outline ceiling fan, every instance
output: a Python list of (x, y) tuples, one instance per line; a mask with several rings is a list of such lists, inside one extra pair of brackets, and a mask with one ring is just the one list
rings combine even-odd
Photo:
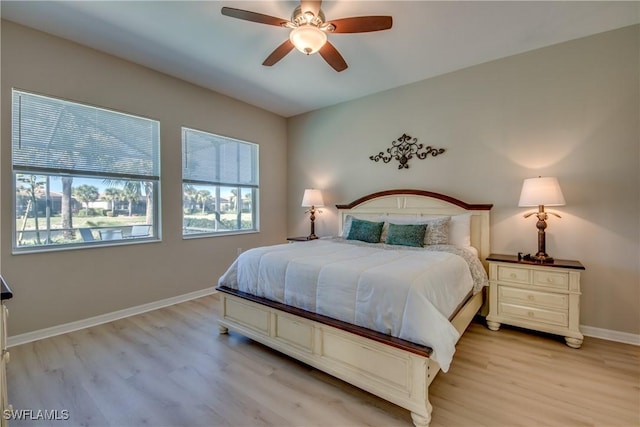
[(321, 9), (321, 0), (301, 0), (300, 5), (296, 7), (292, 14), (291, 20), (284, 19), (249, 11), (227, 7), (222, 8), (221, 13), (227, 16), (248, 21), (291, 29), (289, 37), (266, 58), (262, 65), (271, 66), (275, 64), (287, 55), (294, 47), (308, 55), (318, 52), (328, 64), (338, 72), (345, 70), (348, 66), (343, 57), (327, 39), (327, 33), (360, 33), (384, 30), (392, 28), (392, 16), (362, 16), (337, 19), (327, 22), (324, 13)]

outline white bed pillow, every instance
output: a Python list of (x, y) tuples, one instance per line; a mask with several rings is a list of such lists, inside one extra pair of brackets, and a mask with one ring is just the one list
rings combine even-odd
[(353, 217), (352, 215), (346, 215), (343, 226), (342, 232), (339, 237), (342, 237), (346, 239), (349, 234)]
[(467, 247), (471, 246), (470, 235), (470, 222), (471, 214), (468, 213), (452, 216), (449, 223), (449, 244), (457, 246)]

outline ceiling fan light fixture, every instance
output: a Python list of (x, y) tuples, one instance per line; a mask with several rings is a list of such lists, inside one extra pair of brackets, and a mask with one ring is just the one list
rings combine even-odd
[(308, 55), (318, 52), (324, 45), (327, 41), (327, 34), (314, 25), (301, 25), (291, 31), (289, 38), (295, 47), (301, 52)]
[(289, 20), (246, 10), (227, 7), (222, 7), (221, 13), (226, 16), (251, 22), (291, 29), (288, 39), (284, 41), (263, 61), (262, 65), (270, 67), (280, 61), (295, 48), (306, 55), (317, 53), (337, 72), (343, 71), (349, 67), (341, 54), (327, 39), (327, 33), (365, 33), (390, 29), (393, 24), (392, 16), (360, 16), (343, 18), (327, 22), (321, 7), (322, 0), (299, 0), (300, 4), (295, 8)]

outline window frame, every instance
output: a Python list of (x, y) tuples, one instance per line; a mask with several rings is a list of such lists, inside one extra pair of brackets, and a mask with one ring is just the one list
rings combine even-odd
[[(218, 134), (210, 131), (205, 131), (191, 127), (185, 126), (181, 126), (181, 160), (182, 170), (181, 174), (182, 200), (181, 208), (182, 212), (182, 239), (193, 239), (256, 233), (260, 232), (260, 194), (259, 171), (259, 144), (253, 142)], [(185, 178), (185, 163), (189, 161), (185, 159), (185, 152), (186, 136), (188, 132), (193, 132), (214, 138), (251, 146), (252, 148), (252, 173), (255, 184), (241, 184), (216, 180), (195, 179)], [(220, 195), (220, 189), (225, 188), (232, 188), (237, 190), (237, 194), (236, 198), (240, 201), (248, 188), (251, 192), (251, 222), (253, 226), (245, 229), (241, 228), (242, 224), (242, 205), (236, 213), (236, 218), (239, 228), (228, 230), (214, 231), (216, 230), (185, 233), (185, 184), (203, 187), (212, 187), (215, 191), (216, 201)]]
[[(161, 207), (161, 124), (159, 120), (140, 115), (94, 105), (16, 88), (12, 88), (11, 129), (11, 168), (12, 190), (12, 254), (18, 255), (25, 254), (83, 249), (110, 246), (124, 246), (157, 242), (161, 241), (162, 220)], [(117, 172), (110, 175), (104, 172), (65, 169), (59, 168), (33, 167), (21, 165), (16, 166), (16, 162), (14, 158), (14, 130), (15, 126), (14, 97), (24, 95), (44, 98), (55, 102), (68, 103), (78, 107), (126, 116), (151, 122), (154, 135), (151, 139), (152, 149), (149, 159), (154, 165), (155, 176), (130, 174)], [(149, 225), (149, 236), (134, 239), (82, 241), (56, 244), (45, 244), (30, 246), (18, 246), (18, 236), (21, 232), (18, 228), (18, 175), (61, 178), (66, 177), (86, 179), (140, 182), (141, 187), (144, 182), (152, 182), (151, 190), (153, 224)], [(134, 227), (135, 223), (124, 223), (120, 228)], [(40, 232), (55, 231), (59, 229), (45, 227)], [(74, 225), (71, 229), (78, 233), (82, 227), (78, 227)], [(72, 220), (81, 216), (72, 214)], [(141, 192), (141, 198), (146, 193)], [(23, 120), (19, 116), (18, 121)]]

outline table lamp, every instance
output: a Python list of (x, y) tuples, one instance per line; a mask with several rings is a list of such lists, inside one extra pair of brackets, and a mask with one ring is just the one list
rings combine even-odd
[(315, 219), (316, 207), (320, 207), (324, 205), (323, 199), (320, 190), (314, 189), (305, 189), (301, 206), (310, 208), (304, 213), (310, 212), (311, 227), (311, 231), (308, 237), (309, 240), (317, 239), (318, 238), (315, 234)]
[(531, 260), (543, 263), (553, 263), (553, 258), (549, 256), (546, 252), (545, 230), (547, 226), (546, 221), (549, 213), (561, 218), (558, 214), (545, 211), (545, 206), (561, 206), (565, 205), (565, 200), (558, 182), (555, 177), (539, 177), (533, 178), (525, 179), (523, 184), (519, 202), (519, 207), (527, 207), (538, 206), (538, 212), (532, 212), (524, 215), (525, 219), (536, 213), (538, 220), (536, 226), (538, 230), (538, 252), (531, 256)]

